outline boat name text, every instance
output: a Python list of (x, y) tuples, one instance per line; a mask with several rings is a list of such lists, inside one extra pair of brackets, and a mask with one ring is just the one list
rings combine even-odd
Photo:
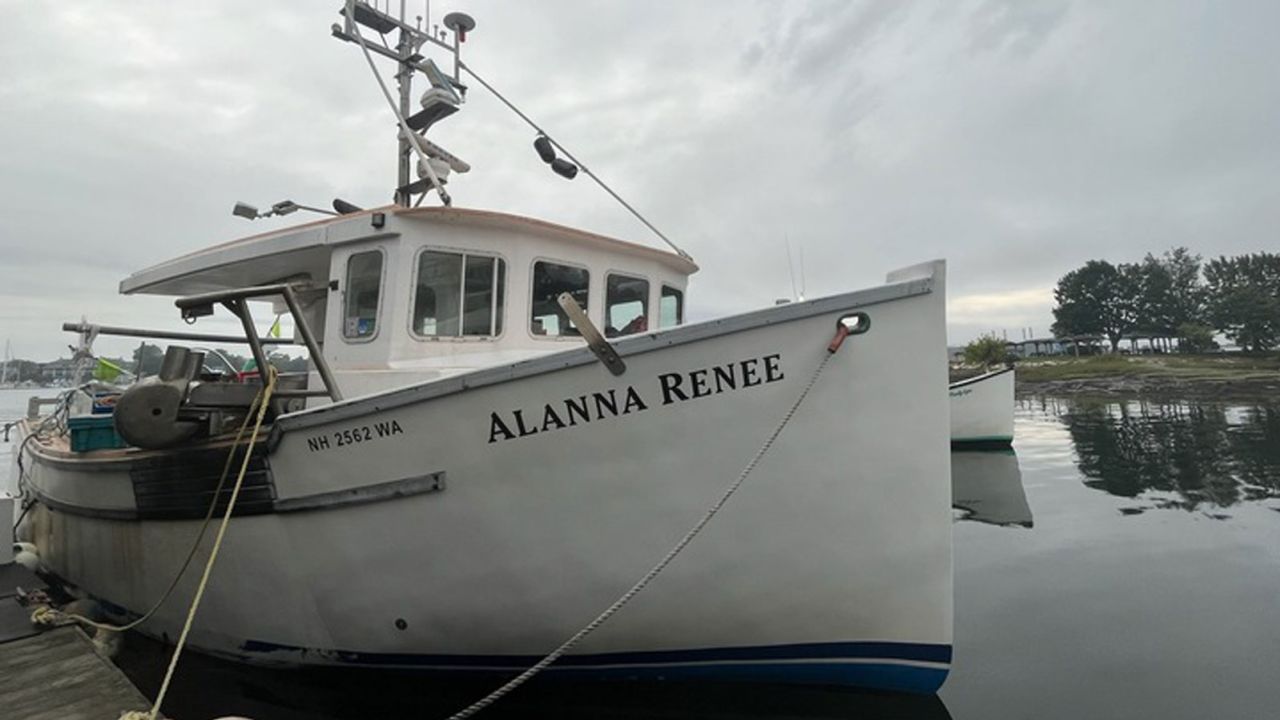
[(534, 410), (516, 409), (505, 412), (491, 411), (488, 443), (514, 439), (644, 411), (656, 403), (664, 406), (784, 380), (780, 354), (775, 354), (684, 372), (663, 373), (657, 376), (656, 387), (651, 387), (649, 393), (643, 393), (633, 385), (585, 394), (544, 405)]

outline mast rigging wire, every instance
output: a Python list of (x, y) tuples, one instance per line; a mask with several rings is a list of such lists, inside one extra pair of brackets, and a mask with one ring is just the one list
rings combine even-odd
[(464, 61), (458, 60), (459, 66), (536, 131), (547, 138), (558, 149), (618, 202), (662, 240), (680, 256), (692, 262), (692, 256), (677, 245), (602, 180), (567, 149), (480, 76)]

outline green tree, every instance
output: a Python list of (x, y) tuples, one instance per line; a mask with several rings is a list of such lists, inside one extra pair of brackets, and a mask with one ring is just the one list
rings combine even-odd
[(154, 343), (148, 342), (141, 345), (133, 352), (131, 362), (121, 366), (140, 377), (158, 374), (164, 357), (165, 352), (162, 347)]
[(1192, 254), (1184, 247), (1179, 247), (1164, 253), (1160, 263), (1169, 275), (1171, 282), (1171, 292), (1167, 300), (1167, 314), (1172, 326), (1175, 330), (1184, 324), (1204, 321), (1204, 289), (1201, 283), (1201, 256)]
[(1228, 257), (1222, 256), (1205, 264), (1206, 291), (1208, 302), (1208, 315), (1214, 325), (1246, 351), (1262, 351), (1280, 345), (1280, 255), (1264, 253)]
[(988, 334), (980, 337), (967, 344), (964, 350), (964, 358), (966, 363), (973, 365), (993, 366), (1006, 363), (1009, 359), (1009, 355), (1006, 341), (992, 334)]
[(1205, 324), (1187, 322), (1180, 325), (1177, 329), (1178, 336), (1181, 340), (1181, 347), (1184, 351), (1194, 353), (1206, 352), (1216, 348), (1216, 344), (1213, 339), (1213, 328)]
[(38, 382), (42, 380), (42, 372), (38, 363), (28, 360), (13, 360), (10, 364), (9, 372), (11, 381), (22, 382)]
[(1178, 337), (1178, 327), (1203, 320), (1203, 292), (1200, 283), (1200, 257), (1192, 254), (1183, 246), (1165, 252), (1160, 258), (1148, 253), (1138, 268), (1138, 293), (1136, 297), (1134, 334), (1154, 339)]
[(1135, 320), (1134, 333), (1149, 338), (1170, 337), (1175, 333), (1176, 324), (1172, 315), (1173, 297), (1174, 293), (1172, 275), (1159, 259), (1148, 253), (1138, 268), (1138, 292), (1135, 298)]
[(268, 360), (281, 372), (306, 372), (308, 369), (308, 361), (306, 356), (302, 356), (294, 357), (284, 353), (277, 352), (269, 355)]
[(1052, 329), (1057, 338), (1084, 335), (1106, 335), (1115, 351), (1121, 338), (1135, 327), (1138, 315), (1138, 298), (1141, 285), (1141, 266), (1124, 264), (1117, 267), (1106, 261), (1091, 260), (1079, 269), (1071, 271), (1060, 279), (1054, 292), (1057, 305), (1053, 310), (1055, 318)]

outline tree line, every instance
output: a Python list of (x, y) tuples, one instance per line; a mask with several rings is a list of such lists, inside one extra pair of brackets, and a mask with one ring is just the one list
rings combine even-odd
[[(138, 373), (142, 376), (154, 375), (158, 373), (164, 354), (164, 347), (153, 343), (146, 343), (135, 350), (130, 358), (120, 357), (104, 357), (106, 361), (130, 373)], [(44, 384), (54, 381), (44, 366), (48, 364), (22, 359), (9, 360), (7, 375), (8, 382)], [(206, 366), (228, 373), (252, 368), (249, 356), (226, 350), (218, 349), (216, 358), (206, 357)], [(280, 372), (305, 372), (309, 369), (306, 355), (293, 356), (279, 352), (270, 352), (268, 359)]]
[(1155, 347), (1193, 352), (1212, 350), (1214, 333), (1220, 332), (1245, 351), (1264, 351), (1280, 346), (1280, 254), (1262, 253), (1218, 257), (1205, 262), (1182, 246), (1156, 256), (1148, 253), (1141, 262), (1114, 265), (1104, 260), (1091, 260), (1060, 278), (1055, 289), (1053, 334), (1060, 339), (1088, 336), (1106, 337), (1114, 352), (1122, 339), (1146, 339)]
[[(118, 359), (116, 362), (130, 371), (142, 376), (154, 375), (158, 373), (164, 358), (165, 347), (154, 343), (143, 343), (134, 351), (131, 360)], [(205, 365), (220, 371), (232, 373), (255, 369), (255, 364), (251, 362), (253, 357), (224, 349), (220, 348), (211, 351), (206, 349)], [(308, 362), (306, 356), (292, 356), (279, 352), (273, 352), (268, 348), (268, 360), (281, 372), (304, 372), (308, 370)]]

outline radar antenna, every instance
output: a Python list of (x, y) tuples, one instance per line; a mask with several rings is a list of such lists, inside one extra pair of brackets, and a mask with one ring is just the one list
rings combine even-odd
[[(405, 22), (406, 0), (401, 0), (399, 19), (362, 0), (347, 0), (339, 12), (345, 21), (330, 28), (335, 37), (359, 45), (399, 125), (398, 172), (395, 202), (405, 207), (420, 204), (429, 192), (436, 191), (444, 205), (451, 205), (451, 197), (444, 187), (451, 172), (464, 173), (471, 169), (467, 163), (425, 137), (431, 126), (456, 112), (465, 101), (467, 87), (460, 80), (460, 45), (477, 23), (465, 13), (450, 13), (444, 17), (445, 30), (427, 31), (430, 26), (429, 4), (422, 27)], [(375, 53), (396, 62), (397, 93), (394, 98), (372, 58)], [(453, 55), (453, 73), (448, 75), (420, 51), (429, 43)], [(421, 111), (411, 112), (414, 76), (421, 72), (431, 85), (420, 98)], [(377, 33), (380, 43), (367, 43), (361, 28)], [(387, 43), (387, 34), (396, 35), (394, 48)], [(413, 173), (416, 158), (417, 178)]]
[[(346, 0), (340, 12), (345, 22), (332, 25), (332, 34), (339, 39), (359, 45), (400, 127), (396, 203), (405, 207), (421, 204), (429, 192), (435, 190), (444, 205), (451, 205), (451, 197), (444, 187), (451, 172), (466, 173), (471, 169), (467, 163), (424, 137), (431, 126), (456, 112), (465, 101), (468, 87), (460, 79), (464, 71), (517, 115), (537, 133), (534, 144), (539, 156), (559, 175), (571, 181), (581, 170), (679, 255), (692, 261), (691, 256), (672, 241), (652, 223), (542, 128), (460, 59), (460, 46), (476, 26), (475, 20), (465, 13), (451, 12), (443, 17), (444, 29), (432, 24), (429, 0), (424, 3), (424, 16), (418, 16), (414, 25), (405, 21), (406, 0), (401, 0), (398, 19), (363, 0)], [(398, 99), (392, 96), (373, 59), (375, 53), (397, 63)], [(452, 74), (447, 74), (419, 51), (429, 43), (453, 55)], [(411, 114), (412, 79), (419, 72), (425, 75), (431, 85), (420, 98), (421, 111)], [(378, 34), (380, 43), (368, 43), (362, 33), (361, 26)], [(398, 32), (398, 40), (394, 48), (387, 43), (387, 35)], [(411, 175), (413, 155), (417, 157), (417, 180)], [(557, 157), (557, 150), (563, 153), (568, 160)]]

